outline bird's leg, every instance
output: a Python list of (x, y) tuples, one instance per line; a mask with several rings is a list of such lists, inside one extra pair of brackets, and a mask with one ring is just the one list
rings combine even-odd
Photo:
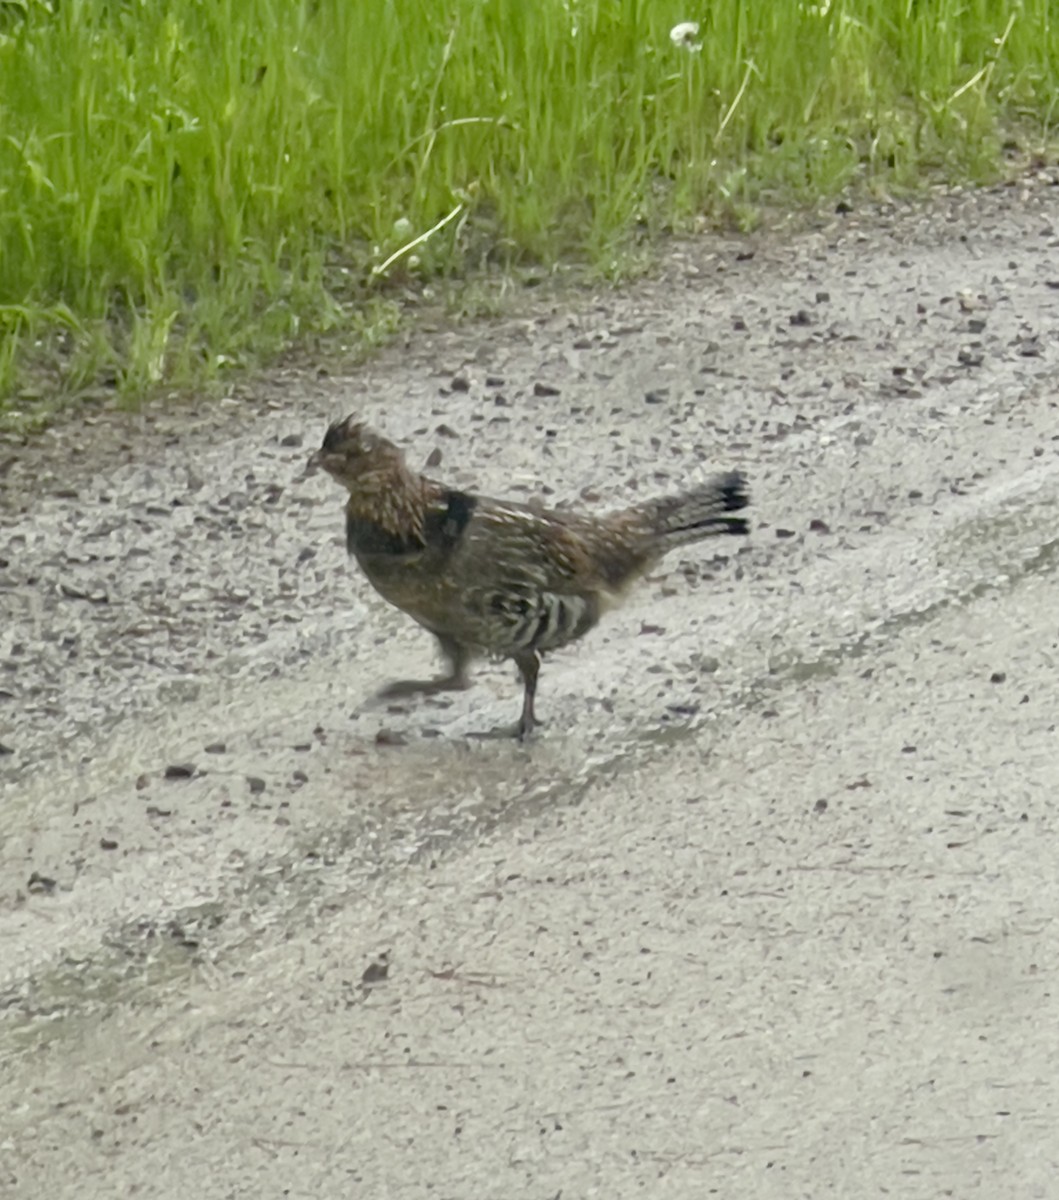
[(520, 741), (525, 741), (538, 723), (535, 712), (534, 704), (540, 665), (540, 654), (536, 651), (525, 651), (515, 656), (515, 661), (524, 684), (524, 692), (522, 712), (514, 733)]
[(505, 725), (482, 732), (471, 733), (470, 737), (482, 739), (501, 739), (514, 737), (521, 741), (525, 741), (536, 726), (544, 723), (536, 717), (534, 706), (536, 688), (540, 665), (540, 652), (530, 650), (521, 652), (513, 656), (524, 685), (523, 707), (519, 721), (514, 725)]
[(407, 697), (418, 694), (431, 695), (450, 690), (464, 690), (472, 686), (467, 671), (472, 655), (465, 646), (446, 636), (438, 634), (436, 637), (441, 651), (449, 666), (449, 673), (430, 680), (397, 680), (385, 686), (379, 693), (379, 698), (388, 699)]

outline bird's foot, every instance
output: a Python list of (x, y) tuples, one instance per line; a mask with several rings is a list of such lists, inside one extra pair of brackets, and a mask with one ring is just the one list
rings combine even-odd
[(507, 740), (516, 739), (523, 742), (527, 735), (523, 732), (521, 722), (512, 725), (510, 724), (494, 727), (486, 730), (472, 731), (468, 734), (469, 737), (478, 740)]
[(522, 743), (529, 741), (535, 729), (547, 723), (539, 719), (534, 718), (528, 722), (521, 719), (517, 723), (499, 726), (483, 731), (473, 731), (468, 736), (475, 739), (484, 740), (507, 740), (514, 739)]
[(395, 699), (406, 698), (417, 695), (434, 695), (442, 692), (465, 690), (471, 686), (471, 681), (465, 674), (455, 674), (427, 680), (397, 680), (383, 687), (377, 694), (378, 699)]

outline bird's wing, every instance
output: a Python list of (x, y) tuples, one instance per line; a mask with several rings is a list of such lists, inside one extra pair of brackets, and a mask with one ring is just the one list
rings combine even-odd
[(594, 579), (590, 554), (575, 530), (560, 517), (513, 504), (480, 500), (450, 559), (451, 578), (458, 586), (460, 605), (475, 643), (498, 654), (554, 649), (582, 635), (599, 619), (600, 599)]

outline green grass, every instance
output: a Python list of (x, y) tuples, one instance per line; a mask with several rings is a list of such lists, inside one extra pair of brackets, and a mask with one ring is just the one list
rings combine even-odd
[[(135, 397), (162, 381), (199, 382), (309, 336), (339, 330), (359, 341), (386, 327), (401, 287), (482, 269), (575, 260), (607, 274), (619, 270), (630, 243), (700, 218), (750, 220), (763, 199), (802, 204), (861, 182), (911, 188), (925, 177), (980, 181), (995, 176), (1012, 130), (1038, 148), (1050, 144), (1059, 87), (1059, 22), (1048, 0), (842, 0), (813, 4), (773, 0), (226, 0), (0, 0), (0, 405), (102, 385)], [(684, 19), (702, 23), (694, 48), (672, 44), (669, 29)]]

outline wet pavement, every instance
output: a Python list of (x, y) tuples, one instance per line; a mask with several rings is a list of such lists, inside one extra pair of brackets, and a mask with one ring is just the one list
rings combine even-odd
[[(823, 219), (788, 237), (720, 238), (672, 247), (659, 278), (616, 292), (582, 293), (458, 331), (423, 331), (347, 376), (281, 372), (229, 404), (93, 416), (58, 427), (32, 447), (0, 447), (0, 738), (0, 1126), (0, 1186), (15, 1195), (288, 1196), (917, 1196), (1054, 1193), (1059, 1066), (1055, 984), (1057, 559), (1059, 499), (1059, 190), (1042, 176), (1012, 188)], [(604, 509), (732, 465), (752, 477), (752, 539), (680, 552), (581, 645), (545, 661), (539, 706), (549, 725), (528, 748), (467, 736), (516, 715), (520, 693), (511, 667), (481, 664), (469, 693), (390, 707), (371, 699), (382, 682), (430, 669), (431, 639), (372, 595), (345, 560), (339, 490), (301, 473), (328, 420), (355, 408), (449, 481), (502, 495)]]

